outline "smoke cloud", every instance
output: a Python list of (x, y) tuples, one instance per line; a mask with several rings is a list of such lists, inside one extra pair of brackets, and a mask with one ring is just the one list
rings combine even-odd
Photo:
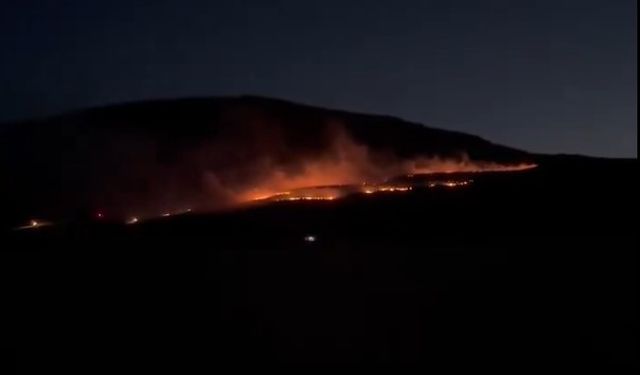
[(508, 164), (470, 159), (462, 149), (456, 156), (411, 155), (400, 156), (396, 149), (367, 145), (356, 140), (349, 127), (339, 121), (330, 120), (314, 123), (282, 126), (279, 119), (245, 110), (237, 112), (229, 111), (219, 118), (216, 132), (196, 136), (163, 136), (117, 131), (106, 127), (86, 128), (70, 139), (69, 132), (48, 131), (28, 147), (16, 147), (10, 157), (22, 159), (17, 165), (6, 157), (2, 168), (13, 176), (4, 187), (6, 197), (14, 197), (19, 210), (67, 215), (79, 212), (104, 212), (113, 217), (157, 217), (164, 213), (184, 210), (205, 211), (231, 208), (244, 203), (296, 189), (311, 187), (378, 183), (394, 177), (409, 174), (497, 171), (509, 171), (530, 168), (534, 164)]

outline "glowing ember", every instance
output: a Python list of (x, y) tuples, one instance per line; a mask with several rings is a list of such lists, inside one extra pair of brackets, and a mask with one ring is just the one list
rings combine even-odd
[(330, 196), (289, 196), (291, 197), (276, 198), (277, 201), (329, 201), (334, 200), (338, 197)]
[(381, 192), (407, 192), (412, 190), (414, 188), (411, 186), (402, 186), (382, 185), (378, 186), (372, 185), (368, 185), (363, 189), (358, 192), (366, 194), (373, 194)]
[(402, 192), (411, 190), (411, 187), (406, 187), (402, 186), (398, 187), (392, 186), (381, 186), (378, 191), (387, 192)]
[(454, 188), (467, 186), (474, 181), (470, 179), (448, 180), (433, 180), (423, 181), (415, 179), (413, 175), (408, 175), (407, 178), (411, 178), (410, 184), (395, 184), (388, 182), (379, 185), (363, 183), (355, 185), (327, 186), (311, 187), (268, 195), (260, 196), (253, 201), (281, 202), (288, 201), (331, 201), (356, 194), (371, 195), (381, 193), (404, 193), (412, 191), (417, 188), (430, 188), (441, 187)]
[(39, 220), (38, 220), (33, 219), (29, 221), (27, 225), (25, 225), (15, 228), (15, 230), (35, 229), (47, 226), (53, 225), (53, 223)]
[(461, 181), (441, 181), (429, 182), (428, 187), (432, 188), (441, 186), (446, 187), (452, 188), (453, 187), (457, 187), (466, 186), (473, 182), (473, 180), (465, 180)]

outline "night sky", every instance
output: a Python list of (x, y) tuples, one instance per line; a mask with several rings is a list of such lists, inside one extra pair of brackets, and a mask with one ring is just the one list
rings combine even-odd
[(446, 0), (344, 1), (247, 1), (41, 0), (3, 0), (0, 15), (0, 122), (57, 113), (82, 107), (153, 98), (253, 94), (282, 98), (310, 104), (370, 113), (389, 114), (433, 126), (476, 134), (491, 140), (531, 151), (631, 157), (637, 157), (637, 24), (635, 0), (463, 1)]

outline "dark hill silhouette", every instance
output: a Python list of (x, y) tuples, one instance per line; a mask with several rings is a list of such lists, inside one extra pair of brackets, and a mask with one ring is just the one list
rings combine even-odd
[(328, 176), (327, 185), (379, 178), (389, 174), (406, 172), (406, 160), (427, 160), (427, 169), (438, 168), (438, 162), (444, 160), (449, 164), (484, 162), (503, 164), (546, 163), (557, 158), (532, 154), (493, 143), (476, 136), (434, 128), (388, 116), (362, 114), (298, 104), (286, 101), (252, 96), (147, 101), (108, 106), (77, 111), (49, 118), (0, 126), (0, 171), (4, 177), (0, 190), (5, 220), (33, 216), (62, 216), (106, 208), (119, 215), (127, 215), (133, 211), (145, 213), (180, 206), (215, 208), (232, 201), (240, 193), (274, 181), (274, 172), (281, 187), (283, 177), (300, 179), (311, 170), (314, 183), (322, 176)]
[(165, 141), (196, 141), (202, 137), (214, 137), (228, 127), (245, 127), (247, 122), (261, 121), (283, 128), (293, 146), (300, 142), (300, 147), (310, 146), (319, 141), (318, 136), (324, 133), (329, 122), (341, 122), (357, 142), (363, 143), (370, 147), (391, 149), (403, 156), (425, 155), (456, 156), (465, 151), (471, 159), (511, 162), (530, 158), (527, 153), (511, 148), (495, 144), (476, 136), (458, 132), (438, 129), (388, 116), (362, 114), (316, 107), (275, 99), (252, 96), (239, 97), (198, 98), (148, 101), (115, 105), (78, 111), (55, 117), (16, 124), (5, 132), (5, 136), (37, 137), (34, 131), (42, 132), (47, 136), (56, 136), (60, 131), (67, 134), (74, 130), (80, 133), (98, 129), (150, 137)]
[(131, 210), (143, 213), (163, 209), (168, 205), (177, 206), (217, 207), (234, 198), (238, 191), (245, 191), (274, 178), (304, 178), (312, 169), (314, 182), (321, 176), (331, 177), (326, 183), (354, 182), (367, 178), (372, 179), (398, 171), (398, 163), (415, 157), (444, 159), (455, 162), (484, 161), (496, 163), (518, 163), (531, 161), (533, 156), (525, 152), (494, 144), (475, 136), (432, 128), (387, 116), (366, 115), (302, 105), (280, 100), (249, 96), (163, 100), (123, 104), (82, 110), (54, 117), (3, 126), (1, 131), (0, 170), (5, 180), (0, 188), (6, 215), (22, 217), (32, 215), (58, 216), (108, 207), (119, 215), (129, 214)]

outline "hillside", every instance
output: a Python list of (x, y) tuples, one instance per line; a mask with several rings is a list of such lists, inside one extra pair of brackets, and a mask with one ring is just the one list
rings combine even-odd
[(1, 133), (0, 172), (5, 177), (0, 191), (7, 216), (69, 216), (107, 207), (118, 215), (130, 215), (133, 211), (150, 214), (186, 206), (206, 210), (227, 206), (257, 195), (313, 185), (331, 185), (381, 180), (408, 173), (465, 171), (531, 163), (535, 157), (524, 152), (494, 144), (475, 136), (432, 128), (391, 117), (359, 114), (302, 105), (279, 100), (246, 96), (247, 97), (167, 100), (135, 103), (83, 110), (51, 118), (4, 126)]

